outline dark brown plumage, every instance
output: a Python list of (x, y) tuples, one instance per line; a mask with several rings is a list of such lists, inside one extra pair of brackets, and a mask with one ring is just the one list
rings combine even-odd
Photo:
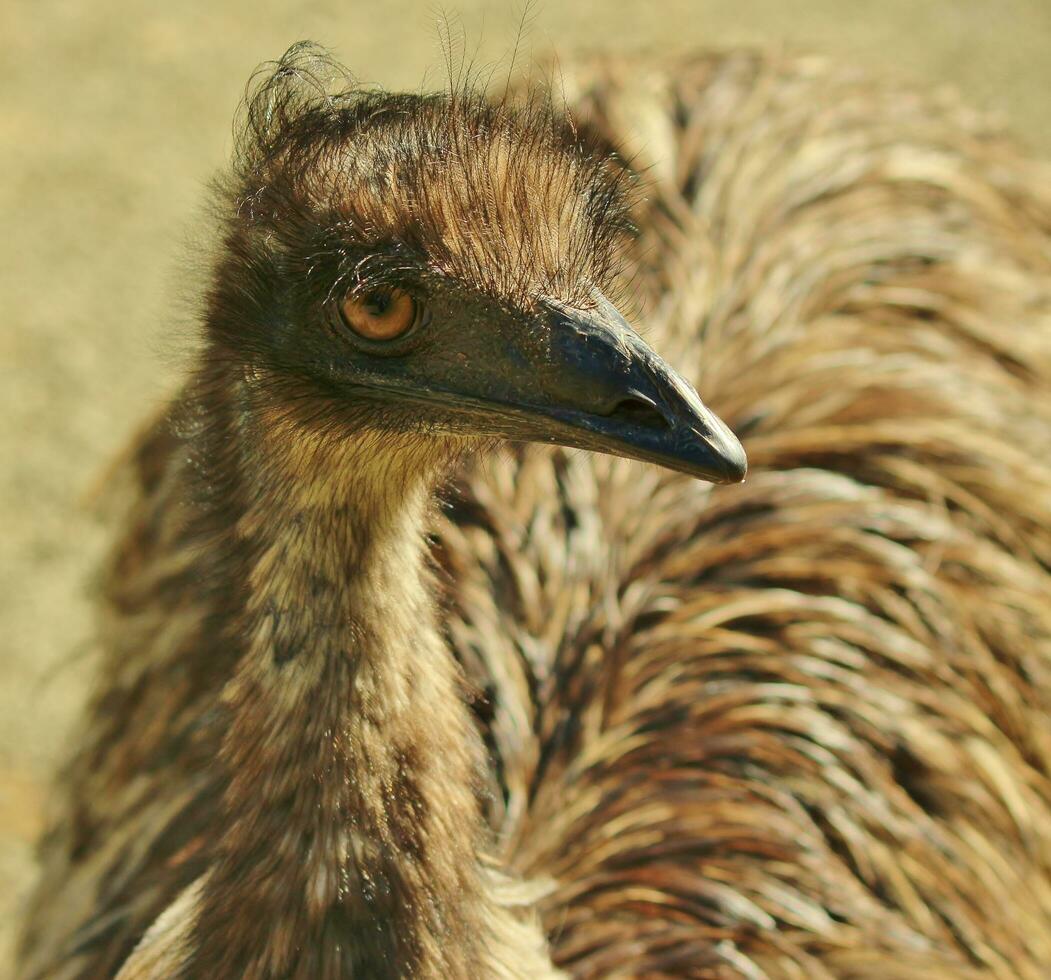
[[(146, 431), (129, 458), (130, 509), (106, 582), (106, 673), (45, 854), (45, 874), (26, 933), (25, 976), (97, 976), (114, 972), (156, 917), (204, 874), (187, 961), (189, 975), (476, 975), (493, 951), (520, 950), (519, 975), (538, 976), (545, 958), (524, 912), (536, 901), (556, 964), (576, 976), (1043, 978), (1051, 969), (1051, 676), (1051, 201), (1047, 171), (951, 102), (875, 85), (812, 60), (731, 54), (664, 66), (645, 61), (567, 67), (564, 86), (579, 125), (649, 174), (628, 256), (650, 336), (745, 439), (753, 471), (745, 487), (716, 488), (628, 461), (532, 447), (468, 465), (432, 523), (442, 626), (472, 685), (471, 703), (488, 750), (486, 807), (507, 881), (474, 862), (485, 841), (455, 833), (473, 820), (471, 739), (439, 650), (415, 649), (400, 696), (437, 684), (402, 728), (384, 713), (391, 690), (358, 700), (373, 740), (348, 747), (325, 724), (346, 709), (339, 658), (304, 666), (303, 637), (322, 635), (350, 591), (408, 629), (427, 622), (427, 582), (403, 578), (411, 557), (392, 550), (364, 585), (346, 586), (343, 563), (363, 549), (329, 505), (348, 477), (375, 520), (388, 511), (369, 474), (378, 439), (348, 462), (307, 379), (303, 344), (259, 345), (258, 374), (237, 380), (232, 357), (206, 359), (169, 416)], [(559, 175), (566, 208), (593, 186), (597, 211), (579, 211), (580, 282), (609, 273), (622, 224), (613, 173), (537, 136), (531, 125), (510, 130)], [(274, 282), (260, 254), (287, 261), (288, 240), (305, 241), (288, 201), (259, 194), (252, 218), (290, 235), (269, 253), (229, 235), (219, 283)], [(406, 821), (363, 830), (390, 850), (363, 855), (312, 817), (363, 800), (392, 800)], [(499, 301), (525, 305), (531, 292), (578, 288), (524, 236), (535, 275), (493, 286)], [(245, 349), (238, 296), (215, 289), (208, 323), (214, 351)], [(293, 666), (271, 700), (243, 657), (256, 641)], [(257, 116), (243, 181), (286, 159)], [(459, 250), (458, 276), (483, 275), (500, 240), (483, 234)], [(273, 134), (290, 134), (320, 101), (298, 86)], [(373, 881), (325, 878), (333, 853), (354, 854), (338, 868), (380, 871)], [(420, 454), (422, 434), (397, 414), (381, 445), (408, 439)], [(448, 248), (455, 221), (418, 232), (424, 248)], [(465, 782), (427, 788), (432, 757)], [(388, 212), (368, 214), (373, 227), (401, 237)], [(294, 533), (274, 539), (278, 512), (295, 517)], [(427, 854), (429, 834), (467, 850)], [(413, 800), (446, 800), (448, 812), (424, 812)], [(270, 960), (244, 968), (264, 938)], [(476, 191), (463, 179), (443, 199)], [(496, 210), (493, 229), (517, 212)]]

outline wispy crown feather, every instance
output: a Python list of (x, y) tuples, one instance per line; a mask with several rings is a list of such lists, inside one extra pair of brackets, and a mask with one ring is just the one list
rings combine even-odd
[(629, 229), (625, 170), (588, 143), (540, 96), (492, 104), (468, 85), (435, 95), (393, 94), (357, 88), (346, 71), (312, 44), (299, 44), (255, 77), (245, 100), (232, 188), (237, 217), (262, 225), (278, 239), (322, 223), (351, 243), (409, 249), (435, 270), (514, 303), (529, 305), (537, 295), (555, 296), (565, 302), (588, 305), (591, 288), (608, 289), (617, 272), (621, 244)]

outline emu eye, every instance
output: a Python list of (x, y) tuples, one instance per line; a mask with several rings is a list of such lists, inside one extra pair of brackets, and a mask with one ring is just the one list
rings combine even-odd
[(349, 328), (362, 337), (371, 340), (389, 340), (403, 335), (417, 323), (420, 317), (420, 307), (416, 300), (405, 291), (395, 288), (373, 290), (362, 295), (350, 294), (341, 303), (341, 313), (344, 321)]

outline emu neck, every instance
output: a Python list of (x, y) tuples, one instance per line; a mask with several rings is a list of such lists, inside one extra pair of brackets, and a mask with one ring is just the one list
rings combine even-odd
[(482, 825), (474, 790), (481, 748), (460, 695), (458, 670), (440, 639), (426, 579), (424, 530), (435, 472), (389, 437), (365, 432), (335, 438), (277, 416), (256, 418), (255, 446), (245, 474), (250, 503), (235, 533), (249, 558), (244, 619), (239, 628), (249, 645), (222, 697), (231, 719), (221, 752), (231, 779), (223, 802), (225, 822), (216, 860), (204, 890), (194, 965), (204, 975), (446, 976), (473, 975), (485, 909), (477, 862)]

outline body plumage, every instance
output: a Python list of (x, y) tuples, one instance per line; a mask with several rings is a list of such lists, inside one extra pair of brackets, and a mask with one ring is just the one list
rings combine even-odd
[[(26, 935), (25, 976), (112, 975), (159, 916), (165, 953), (190, 975), (301, 976), (522, 974), (553, 969), (532, 915), (539, 914), (555, 965), (575, 976), (1043, 977), (1051, 966), (1051, 745), (1045, 728), (1051, 693), (1051, 464), (1051, 207), (1041, 169), (959, 109), (801, 60), (741, 55), (702, 57), (669, 69), (644, 60), (568, 67), (564, 81), (574, 115), (603, 151), (650, 169), (627, 254), (651, 336), (743, 438), (754, 470), (745, 487), (715, 488), (635, 462), (532, 446), (462, 465), (437, 509), (429, 485), (451, 458), (428, 460), (417, 433), (395, 425), (367, 445), (330, 439), (329, 420), (292, 371), (243, 376), (230, 358), (207, 360), (167, 414), (143, 433), (124, 466), (128, 510), (105, 582), (103, 680), (46, 849), (44, 877)], [(601, 189), (577, 230), (590, 264), (573, 284), (614, 276), (613, 251), (624, 227), (607, 173), (585, 162), (558, 186)], [(492, 292), (510, 303), (528, 289), (571, 292), (566, 266), (530, 246), (537, 274), (502, 281)], [(377, 473), (378, 446), (415, 439), (406, 471)], [(486, 259), (481, 236), (446, 260), (461, 275)], [(384, 492), (399, 485), (396, 513)], [(338, 657), (352, 637), (356, 659)]]

